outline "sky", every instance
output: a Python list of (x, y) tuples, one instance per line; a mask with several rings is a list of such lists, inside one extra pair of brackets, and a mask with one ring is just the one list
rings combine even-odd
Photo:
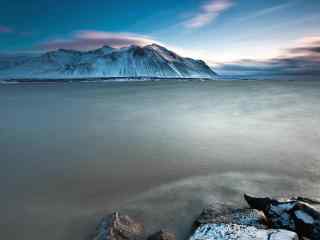
[(83, 50), (93, 49), (106, 45), (120, 47), (133, 44), (144, 45), (154, 42), (165, 46), (181, 55), (205, 60), (211, 65), (227, 64), (227, 68), (235, 68), (235, 63), (240, 63), (244, 66), (250, 66), (254, 61), (255, 65), (271, 64), (280, 59), (307, 57), (320, 62), (319, 52), (320, 42), (320, 0), (188, 0), (163, 0), (159, 1), (141, 0), (71, 0), (67, 1), (49, 0), (0, 0), (0, 53), (35, 52), (54, 50), (60, 48)]

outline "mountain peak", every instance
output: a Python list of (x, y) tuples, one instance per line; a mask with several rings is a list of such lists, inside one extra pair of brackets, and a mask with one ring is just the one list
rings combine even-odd
[(152, 47), (162, 49), (167, 49), (165, 47), (155, 43), (151, 43), (153, 44), (146, 45), (145, 47)]
[(47, 53), (45, 53), (41, 55), (47, 57), (51, 56), (55, 56), (68, 55), (78, 55), (82, 52), (76, 50), (68, 49), (64, 49), (60, 48), (55, 50), (54, 50), (46, 52)]
[(100, 48), (103, 49), (114, 49), (114, 48), (108, 45), (104, 45)]
[(78, 53), (79, 51), (71, 49), (68, 49), (60, 48), (55, 51), (56, 52), (71, 53)]
[(144, 48), (138, 45), (132, 44), (133, 45), (129, 45), (128, 48), (131, 49), (139, 49)]
[(97, 49), (86, 52), (88, 53), (92, 53), (100, 55), (105, 55), (109, 54), (115, 50), (114, 48), (108, 45), (103, 45), (103, 46)]
[(163, 46), (154, 43), (146, 46), (145, 47), (145, 48), (150, 49), (155, 51), (165, 59), (170, 62), (175, 61), (182, 61), (183, 59), (182, 57), (172, 51), (169, 50)]

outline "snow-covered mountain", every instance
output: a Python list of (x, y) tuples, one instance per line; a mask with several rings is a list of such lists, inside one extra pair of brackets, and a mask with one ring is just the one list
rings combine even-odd
[(114, 48), (107, 46), (98, 49), (85, 52), (61, 49), (36, 56), (9, 58), (0, 58), (0, 79), (22, 79), (43, 78), (47, 79), (62, 78), (123, 77), (160, 77), (167, 78), (171, 77), (192, 78), (213, 78), (216, 74), (202, 61), (189, 58), (184, 58), (165, 48), (154, 44), (143, 47), (137, 46), (133, 46), (122, 48)]

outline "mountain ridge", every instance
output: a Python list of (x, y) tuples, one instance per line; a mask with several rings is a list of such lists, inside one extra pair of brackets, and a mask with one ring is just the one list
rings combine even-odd
[(10, 59), (10, 65), (4, 59), (0, 60), (0, 78), (10, 78), (14, 79), (29, 78), (45, 78), (49, 79), (66, 78), (86, 78), (109, 77), (146, 77), (169, 78), (213, 78), (217, 75), (204, 61), (195, 59), (182, 57), (162, 46), (154, 44), (143, 46), (131, 45), (127, 47), (115, 48), (106, 45), (94, 50), (83, 51), (68, 49), (59, 49), (44, 53), (38, 56), (26, 57), (17, 61)]

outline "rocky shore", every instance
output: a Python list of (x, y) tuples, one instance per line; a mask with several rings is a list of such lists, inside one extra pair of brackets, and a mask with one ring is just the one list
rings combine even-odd
[[(189, 240), (287, 240), (320, 240), (320, 213), (316, 207), (320, 206), (320, 202), (311, 199), (300, 197), (288, 199), (273, 199), (268, 197), (260, 198), (244, 195), (245, 200), (248, 204), (248, 208), (242, 209), (237, 209), (226, 206), (217, 208), (213, 205), (209, 206), (203, 210), (192, 226), (193, 232)], [(90, 240), (176, 240), (175, 234), (162, 230), (146, 237), (143, 224), (136, 221), (128, 216), (116, 212), (102, 218)]]

